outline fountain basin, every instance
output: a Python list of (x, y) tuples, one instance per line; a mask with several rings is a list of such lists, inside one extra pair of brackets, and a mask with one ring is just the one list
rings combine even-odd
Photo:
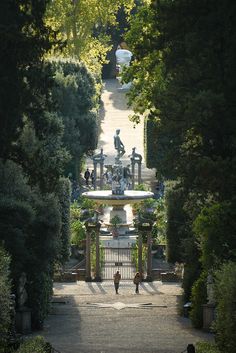
[(98, 204), (106, 204), (110, 206), (123, 206), (127, 204), (133, 204), (153, 197), (155, 195), (151, 192), (146, 191), (126, 190), (125, 189), (124, 194), (120, 195), (116, 195), (114, 193), (113, 195), (111, 190), (94, 190), (96, 191), (92, 191), (84, 192), (82, 195), (88, 198), (93, 200)]
[(127, 223), (127, 215), (124, 206), (128, 204), (133, 204), (153, 197), (155, 195), (151, 192), (144, 191), (128, 190), (124, 190), (124, 194), (120, 195), (112, 194), (112, 190), (97, 190), (93, 191), (84, 192), (82, 195), (94, 201), (98, 204), (105, 204), (109, 206), (112, 206), (112, 210), (110, 212), (110, 223), (107, 224), (108, 228), (112, 228), (112, 223), (111, 221), (113, 217), (117, 216), (121, 219), (122, 223), (118, 224), (119, 234), (122, 235), (126, 234), (127, 231), (129, 231), (129, 226), (132, 224)]

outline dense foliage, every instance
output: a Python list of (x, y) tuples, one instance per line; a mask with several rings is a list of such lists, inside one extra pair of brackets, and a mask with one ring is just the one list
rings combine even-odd
[(50, 86), (50, 76), (46, 75), (42, 70), (42, 60), (43, 56), (51, 46), (50, 35), (50, 30), (44, 25), (43, 17), (48, 1), (24, 0), (2, 0), (0, 7), (0, 33), (1, 47), (0, 60), (1, 64), (0, 71), (0, 120), (1, 140), (0, 157), (6, 158), (12, 153), (13, 145), (20, 133), (23, 125), (23, 118), (25, 113), (34, 123), (44, 110), (47, 93)]
[(1, 351), (1, 347), (4, 346), (4, 338), (6, 335), (8, 331), (10, 323), (10, 292), (9, 271), (10, 259), (7, 255), (5, 251), (1, 246), (0, 248), (0, 309), (1, 307), (0, 314), (0, 353)]
[[(126, 37), (135, 59), (125, 74), (126, 81), (132, 81), (133, 85), (128, 95), (135, 112), (132, 120), (137, 123), (141, 114), (146, 117), (146, 152), (149, 166), (156, 168), (158, 178), (176, 180), (177, 184), (169, 193), (167, 211), (168, 218), (167, 231), (167, 242), (169, 246), (169, 256), (172, 261), (178, 259), (185, 263), (184, 279), (183, 284), (186, 300), (190, 300), (193, 283), (201, 276), (202, 271), (213, 271), (225, 261), (235, 261), (236, 246), (235, 241), (235, 197), (236, 173), (235, 144), (236, 134), (235, 111), (236, 75), (235, 67), (236, 51), (236, 27), (234, 19), (236, 14), (236, 5), (234, 1), (211, 1), (205, 0), (200, 2), (180, 0), (153, 0), (148, 3), (144, 2), (131, 22), (131, 28)], [(194, 306), (199, 305), (202, 295), (199, 279), (193, 287)], [(229, 338), (233, 340), (232, 331)]]
[(74, 179), (78, 180), (79, 174), (81, 170), (81, 164), (84, 154), (91, 152), (96, 148), (98, 137), (98, 113), (100, 94), (99, 85), (96, 90), (96, 82), (93, 77), (88, 71), (85, 66), (76, 61), (68, 60), (52, 60), (50, 63), (54, 76), (55, 84), (52, 91), (52, 99), (56, 102), (57, 112), (62, 119), (64, 127), (63, 137), (62, 139), (64, 144), (72, 157), (67, 169), (72, 174)]
[(216, 276), (215, 294), (217, 303), (217, 312), (215, 324), (216, 336), (216, 341), (219, 348), (221, 352), (226, 353), (230, 353), (235, 350), (236, 342), (236, 304), (235, 300), (236, 294), (236, 262), (229, 262), (225, 263), (221, 269), (217, 271)]
[(205, 352), (212, 353), (221, 353), (219, 349), (217, 347), (215, 343), (206, 342), (202, 341), (204, 342), (197, 342), (196, 347), (196, 353), (207, 353)]
[[(0, 167), (0, 239), (11, 258), (8, 288), (14, 293), (18, 304), (18, 289), (20, 275), (25, 272), (27, 280), (25, 287), (28, 296), (25, 305), (31, 307), (33, 328), (41, 328), (48, 312), (52, 290), (52, 281), (55, 264), (62, 264), (68, 259), (70, 230), (69, 220), (70, 214), (70, 182), (66, 179), (61, 179), (71, 155), (72, 161), (77, 155), (77, 164), (81, 164), (83, 154), (95, 148), (97, 139), (97, 112), (99, 100), (96, 88), (98, 85), (83, 65), (76, 62), (52, 62), (48, 60), (49, 50), (53, 47), (54, 53), (60, 42), (55, 40), (56, 34), (44, 20), (45, 11), (49, 1), (25, 0), (2, 0), (0, 7), (0, 39), (2, 44), (0, 76), (0, 112), (1, 116)], [(77, 143), (79, 151), (72, 148)], [(5, 265), (5, 270), (6, 282), (8, 273)], [(2, 321), (3, 325), (8, 321), (4, 317)]]
[(37, 337), (30, 338), (25, 341), (20, 347), (17, 351), (17, 353), (33, 353), (31, 352), (38, 353), (49, 353), (53, 350), (52, 349), (51, 345), (47, 342), (46, 342), (44, 338), (40, 336), (35, 336)]
[(109, 37), (106, 30), (110, 25), (115, 25), (117, 12), (123, 7), (128, 14), (134, 6), (134, 0), (113, 0), (109, 1), (105, 0), (77, 0), (73, 1), (61, 0), (55, 0), (50, 3), (47, 10), (46, 21), (52, 28), (58, 32), (58, 38), (61, 39), (66, 40), (66, 45), (63, 51), (63, 56), (76, 58), (86, 63), (86, 64), (92, 71), (96, 75), (101, 73), (101, 64), (106, 61), (106, 53), (110, 48)]
[(203, 324), (203, 314), (202, 305), (206, 303), (207, 299), (207, 291), (206, 286), (207, 276), (205, 272), (202, 272), (201, 276), (196, 280), (192, 288), (191, 298), (192, 308), (191, 312), (190, 313), (190, 317), (194, 327), (197, 328), (202, 328)]

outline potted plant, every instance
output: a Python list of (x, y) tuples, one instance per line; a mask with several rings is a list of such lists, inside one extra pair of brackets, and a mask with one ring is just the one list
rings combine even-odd
[(110, 221), (110, 222), (112, 226), (112, 234), (115, 238), (116, 237), (119, 235), (118, 228), (118, 224), (122, 223), (122, 219), (117, 215), (113, 217)]

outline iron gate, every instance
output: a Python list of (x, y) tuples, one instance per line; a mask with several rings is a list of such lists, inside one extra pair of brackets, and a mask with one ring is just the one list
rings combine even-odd
[(104, 258), (102, 270), (102, 279), (106, 280), (110, 280), (113, 279), (114, 273), (118, 270), (120, 271), (121, 277), (124, 280), (128, 280), (133, 279), (136, 270), (134, 265), (132, 262), (132, 249), (130, 248), (121, 248), (105, 247), (104, 250)]

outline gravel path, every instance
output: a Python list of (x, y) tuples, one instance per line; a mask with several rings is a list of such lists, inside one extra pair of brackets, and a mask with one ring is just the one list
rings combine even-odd
[(55, 283), (54, 296), (51, 313), (45, 323), (44, 331), (40, 332), (58, 350), (63, 353), (96, 353), (108, 353), (119, 352), (146, 353), (150, 352), (165, 353), (181, 353), (189, 343), (195, 343), (201, 340), (213, 340), (212, 335), (193, 329), (188, 319), (180, 317), (177, 313), (178, 303), (182, 290), (178, 283), (161, 284), (161, 282), (141, 283), (140, 294), (134, 294), (134, 285), (129, 281), (121, 281), (119, 295), (115, 294), (113, 283), (109, 280), (101, 283), (87, 283), (83, 282), (71, 283)]

